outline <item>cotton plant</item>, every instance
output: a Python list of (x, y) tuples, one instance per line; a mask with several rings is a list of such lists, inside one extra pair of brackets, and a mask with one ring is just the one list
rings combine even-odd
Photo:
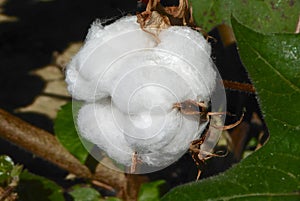
[[(141, 25), (140, 20), (137, 16), (126, 16), (107, 26), (103, 26), (99, 20), (93, 23), (90, 28), (83, 46), (66, 68), (66, 80), (69, 92), (75, 100), (84, 102), (75, 118), (81, 139), (95, 145), (101, 152), (91, 152), (94, 157), (103, 162), (102, 156), (106, 155), (117, 165), (119, 170), (134, 173), (146, 173), (166, 167), (180, 158), (188, 149), (192, 141), (200, 138), (200, 137), (210, 121), (201, 121), (200, 115), (186, 115), (180, 111), (180, 108), (173, 106), (188, 100), (193, 100), (207, 106), (215, 107), (216, 111), (221, 109), (218, 103), (214, 105), (213, 94), (219, 84), (219, 76), (210, 57), (211, 47), (207, 40), (198, 32), (187, 26), (175, 26), (151, 27), (147, 30)], [(209, 152), (217, 142), (219, 134), (207, 139), (205, 150)]]

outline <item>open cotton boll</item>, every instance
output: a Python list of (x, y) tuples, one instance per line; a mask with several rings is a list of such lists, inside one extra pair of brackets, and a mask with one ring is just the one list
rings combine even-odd
[(93, 24), (89, 31), (84, 45), (67, 67), (66, 78), (68, 89), (74, 98), (86, 102), (80, 110), (77, 120), (78, 128), (81, 137), (96, 145), (110, 157), (118, 163), (128, 167), (132, 165), (133, 155), (137, 153), (138, 161), (142, 166), (157, 167), (164, 167), (175, 161), (186, 152), (189, 147), (190, 142), (200, 137), (208, 122), (199, 123), (199, 116), (185, 116), (177, 109), (173, 108), (173, 104), (187, 100), (191, 100), (209, 102), (216, 83), (216, 73), (210, 58), (211, 48), (205, 39), (197, 32), (187, 27), (171, 27), (158, 31), (157, 38), (141, 29), (135, 16), (123, 18), (108, 26), (103, 27), (99, 22)]

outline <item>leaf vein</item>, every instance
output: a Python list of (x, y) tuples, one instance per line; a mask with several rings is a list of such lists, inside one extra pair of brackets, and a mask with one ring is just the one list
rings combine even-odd
[(259, 168), (264, 169), (277, 171), (284, 174), (293, 179), (298, 183), (299, 183), (298, 179), (297, 178), (293, 173), (289, 172), (286, 171), (278, 168), (276, 168), (269, 166), (264, 166), (250, 165), (246, 165), (248, 166), (243, 166), (243, 168)]
[(297, 160), (300, 160), (300, 157), (298, 157), (295, 155), (283, 153), (278, 153), (276, 154), (281, 155), (287, 157), (293, 158)]
[(290, 87), (296, 91), (300, 93), (300, 89), (290, 81), (280, 72), (267, 61), (260, 53), (249, 44), (248, 45), (257, 56), (257, 58), (261, 60), (272, 70), (285, 82), (288, 84), (289, 84)]
[(292, 125), (287, 122), (280, 119), (279, 119), (271, 114), (268, 114), (268, 116), (270, 116), (273, 120), (281, 123), (282, 125), (283, 123), (283, 127), (287, 127), (289, 129), (295, 129), (299, 127), (300, 127), (300, 124), (296, 125)]

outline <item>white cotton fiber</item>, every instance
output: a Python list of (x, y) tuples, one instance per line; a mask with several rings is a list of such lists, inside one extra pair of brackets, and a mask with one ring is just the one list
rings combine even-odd
[(129, 147), (119, 126), (118, 123), (122, 123), (122, 121), (118, 122), (114, 121), (114, 116), (118, 116), (119, 121), (123, 118), (121, 113), (116, 113), (117, 110), (112, 110), (111, 105), (109, 101), (106, 100), (101, 103), (97, 104), (88, 104), (83, 106), (80, 110), (78, 116), (77, 122), (80, 133), (82, 137), (95, 144), (103, 149), (107, 151), (108, 156), (122, 164), (130, 166), (131, 161), (132, 149)]
[(198, 93), (202, 99), (208, 96), (213, 89), (215, 85), (215, 79), (211, 79), (216, 77), (216, 73), (213, 68), (207, 68), (212, 65), (210, 58), (211, 47), (203, 37), (197, 32), (187, 27), (181, 27), (175, 26), (163, 31), (160, 35), (161, 43), (156, 47), (161, 49), (166, 50), (178, 55), (178, 57), (190, 64), (189, 67), (181, 67), (182, 73), (185, 77), (189, 78), (194, 84), (190, 84), (195, 86)]
[(154, 106), (159, 106), (165, 109), (170, 111), (172, 106), (170, 103), (180, 102), (184, 99), (188, 98), (192, 99), (196, 97), (191, 88), (185, 80), (177, 73), (172, 70), (167, 68), (163, 66), (157, 65), (159, 66), (146, 66), (134, 69), (124, 76), (119, 78), (119, 82), (113, 85), (112, 97), (114, 102), (123, 112), (136, 113), (147, 111)]
[[(140, 29), (138, 24), (136, 23), (136, 19), (132, 17), (126, 17), (104, 28), (97, 23), (94, 23), (90, 30), (88, 36), (84, 45), (70, 63), (67, 68), (66, 73), (66, 81), (68, 85), (68, 89), (72, 96), (80, 100), (95, 100), (95, 94), (94, 90), (90, 90), (90, 92), (82, 93), (81, 85), (77, 86), (75, 82), (90, 82), (97, 83), (104, 73), (117, 58), (133, 50), (143, 48), (154, 47), (155, 42), (151, 36)], [(91, 88), (95, 89), (96, 85)], [(126, 45), (119, 45), (124, 43)]]
[[(153, 114), (151, 110), (148, 115), (142, 113), (135, 115), (130, 116), (128, 120), (127, 125), (125, 125), (124, 130), (126, 137), (125, 137), (131, 147), (141, 154), (158, 151), (158, 152), (165, 146), (177, 135), (181, 125), (181, 118), (176, 111), (174, 111), (167, 113)], [(147, 123), (150, 119), (151, 123)], [(145, 127), (141, 127), (142, 125), (146, 125)], [(160, 108), (155, 108), (158, 110)]]
[(96, 145), (115, 161), (127, 167), (131, 165), (133, 158), (133, 153), (137, 153), (138, 160), (143, 166), (156, 167), (165, 167), (178, 159), (188, 148), (191, 141), (198, 138), (206, 126), (207, 122), (199, 124), (199, 117), (183, 115), (178, 109), (172, 107), (175, 102), (182, 102), (189, 99), (208, 102), (215, 86), (216, 74), (210, 57), (211, 47), (199, 33), (187, 27), (179, 27), (175, 26), (161, 31), (158, 36), (160, 43), (150, 34), (142, 30), (137, 22), (136, 16), (123, 18), (110, 25), (104, 27), (98, 22), (94, 23), (88, 33), (85, 44), (67, 67), (66, 78), (68, 89), (74, 98), (87, 102), (80, 110), (77, 120), (79, 132), (82, 137)]

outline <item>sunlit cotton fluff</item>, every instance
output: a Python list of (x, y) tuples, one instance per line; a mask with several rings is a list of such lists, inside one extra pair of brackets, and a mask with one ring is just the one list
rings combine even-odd
[(89, 31), (84, 45), (67, 67), (66, 74), (66, 81), (68, 85), (68, 89), (74, 99), (84, 101), (83, 105), (79, 111), (76, 119), (79, 132), (82, 138), (96, 145), (117, 163), (127, 166), (131, 166), (133, 153), (137, 153), (139, 164), (154, 167), (164, 167), (178, 160), (187, 150), (191, 141), (198, 138), (206, 127), (207, 122), (199, 123), (199, 117), (183, 115), (178, 109), (172, 108), (173, 103), (180, 102), (190, 99), (200, 101), (209, 102), (216, 83), (216, 76), (210, 56), (211, 50), (209, 43), (197, 32), (188, 27), (178, 26), (172, 26), (159, 32), (159, 41), (152, 35), (142, 30), (137, 22), (136, 16), (123, 18), (110, 25), (103, 27), (100, 22), (93, 23)]

